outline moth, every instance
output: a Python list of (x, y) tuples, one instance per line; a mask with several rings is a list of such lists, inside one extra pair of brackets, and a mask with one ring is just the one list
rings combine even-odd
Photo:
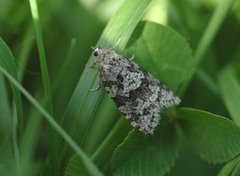
[(108, 95), (111, 97), (118, 107), (118, 108), (125, 116), (129, 120), (131, 125), (139, 130), (145, 134), (153, 134), (154, 130), (159, 123), (160, 117), (161, 119), (160, 113), (163, 109), (168, 108), (175, 105), (177, 105), (182, 101), (176, 95), (158, 80), (149, 73), (142, 68), (137, 65), (133, 60), (121, 55), (116, 53), (113, 49), (104, 49), (97, 47), (93, 49), (93, 53), (97, 58), (97, 62), (99, 66), (100, 79)]

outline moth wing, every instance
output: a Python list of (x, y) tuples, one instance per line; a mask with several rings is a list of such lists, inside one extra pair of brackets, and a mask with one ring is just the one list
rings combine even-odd
[(166, 87), (167, 86), (161, 85), (159, 82), (160, 86), (160, 90), (158, 95), (158, 99), (161, 110), (162, 109), (168, 108), (176, 105), (180, 104), (181, 100), (176, 96), (175, 96), (173, 92)]
[[(119, 107), (119, 109), (125, 116), (130, 122), (131, 125), (136, 128), (140, 131), (146, 134), (153, 134), (153, 132), (155, 128), (159, 123), (160, 117), (160, 110), (158, 105), (151, 103), (153, 104), (147, 104), (149, 105), (144, 108), (141, 108), (130, 103), (125, 106), (123, 106)], [(142, 101), (138, 101), (138, 105), (142, 103)]]

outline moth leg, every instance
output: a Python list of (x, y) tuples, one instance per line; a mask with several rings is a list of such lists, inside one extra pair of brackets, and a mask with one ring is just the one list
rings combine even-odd
[(88, 64), (87, 65), (88, 68), (96, 68), (97, 64), (97, 60), (95, 59), (92, 63)]
[(97, 86), (98, 87), (92, 88), (89, 90), (92, 92), (99, 90), (102, 86), (102, 82), (100, 80)]
[(131, 58), (129, 58), (130, 61), (134, 60), (135, 56), (136, 55), (132, 55)]

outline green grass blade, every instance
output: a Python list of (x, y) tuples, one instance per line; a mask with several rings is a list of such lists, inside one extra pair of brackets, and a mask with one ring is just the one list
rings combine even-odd
[[(17, 69), (15, 61), (10, 50), (2, 39), (1, 37), (0, 39), (0, 65), (8, 71), (14, 78), (18, 80)], [(22, 131), (23, 123), (23, 115), (22, 100), (19, 91), (13, 87), (12, 88), (13, 94), (16, 106), (17, 113), (20, 132)]]
[[(32, 167), (36, 164), (34, 160), (34, 156), (36, 147), (39, 141), (39, 136), (41, 135), (42, 131), (41, 132), (41, 127), (43, 124), (43, 118), (41, 118), (41, 114), (38, 113), (38, 114), (35, 113), (34, 115), (30, 114), (29, 119), (25, 127), (25, 129), (22, 136), (19, 147), (20, 153), (21, 158), (20, 156), (21, 169), (22, 175), (31, 175), (32, 171)], [(37, 173), (40, 170), (36, 170)]]
[(4, 130), (3, 131), (7, 130), (8, 132), (11, 122), (11, 109), (9, 101), (7, 96), (7, 92), (6, 85), (3, 78), (2, 74), (0, 74), (0, 98), (1, 96), (0, 101), (0, 129)]
[(91, 175), (96, 176), (102, 175), (97, 168), (88, 157), (66, 132), (62, 129), (60, 125), (57, 124), (57, 123), (49, 113), (32, 97), (16, 80), (1, 66), (0, 65), (0, 69), (1, 71), (16, 88), (21, 91), (24, 96), (31, 102), (46, 119), (49, 123), (62, 137), (71, 147), (79, 156), (83, 161), (86, 168)]
[(240, 156), (239, 156), (234, 159), (230, 161), (223, 167), (218, 175), (219, 176), (231, 176), (229, 175), (233, 176), (232, 173), (234, 169), (235, 169), (238, 164), (240, 164)]
[[(17, 138), (21, 136), (23, 125), (23, 114), (22, 99), (19, 90), (17, 89), (11, 84), (12, 92), (13, 92), (14, 102), (16, 106), (17, 116), (13, 115), (12, 124), (11, 129), (13, 130), (11, 134), (13, 145), (14, 154), (16, 165), (16, 171), (19, 176), (20, 172), (20, 167), (19, 158), (18, 145)], [(14, 59), (10, 50), (3, 40), (0, 37), (0, 65), (1, 67), (6, 69), (11, 75), (13, 77), (17, 80), (18, 80), (18, 78), (15, 60)]]
[(104, 31), (98, 43), (98, 45), (104, 47), (104, 48), (115, 47), (119, 48), (120, 50), (124, 49), (134, 29), (144, 14), (145, 11), (149, 4), (150, 4), (151, 0), (145, 0), (139, 1), (141, 0), (136, 0), (133, 2), (129, 2), (126, 0), (122, 5), (117, 12), (109, 22)]
[(13, 132), (11, 131), (12, 127), (11, 110), (10, 104), (8, 100), (6, 86), (3, 75), (1, 73), (0, 76), (0, 124), (0, 157), (0, 175), (5, 175), (9, 174), (16, 175), (16, 170), (14, 166), (15, 165), (13, 152), (12, 149), (12, 142), (10, 138), (9, 140), (9, 135)]
[[(196, 62), (196, 65), (198, 65), (204, 57), (209, 47), (213, 41), (222, 24), (228, 13), (235, 1), (236, 0), (231, 0), (227, 1), (223, 0), (219, 0), (218, 4), (211, 18), (207, 27), (202, 36), (194, 53), (194, 57)], [(200, 71), (197, 71), (197, 76), (198, 76), (200, 80), (204, 81), (205, 84), (214, 94), (219, 95), (217, 88), (217, 86), (214, 81), (211, 81), (207, 76), (202, 74), (203, 73), (201, 69)]]
[(223, 99), (230, 114), (233, 120), (240, 126), (240, 85), (237, 79), (237, 77), (234, 71), (235, 71), (234, 69), (230, 67), (231, 68), (227, 68), (220, 74), (219, 79), (220, 86)]
[(20, 81), (23, 79), (24, 72), (26, 68), (27, 63), (29, 58), (29, 55), (33, 46), (34, 40), (35, 39), (34, 36), (33, 32), (34, 34), (33, 27), (31, 26), (29, 26), (27, 30), (25, 35), (24, 35), (22, 43), (20, 45), (23, 47), (20, 47), (20, 49), (18, 64), (19, 68), (18, 73)]
[(202, 37), (195, 51), (194, 55), (197, 64), (200, 63), (204, 56), (204, 55), (215, 37), (223, 21), (227, 15), (227, 14), (235, 1), (236, 0), (219, 0), (218, 5), (215, 10), (213, 15), (212, 16), (206, 29), (204, 32)]
[(50, 84), (48, 70), (46, 59), (46, 57), (44, 47), (42, 34), (40, 24), (39, 17), (38, 8), (36, 0), (29, 0), (30, 6), (31, 11), (33, 19), (34, 27), (36, 35), (37, 43), (38, 47), (39, 55), (41, 70), (42, 78), (43, 82), (44, 94), (48, 100), (48, 103), (47, 108), (51, 115), (52, 114), (53, 114), (52, 100)]
[[(131, 129), (131, 127), (127, 120), (123, 118), (121, 118), (115, 125), (114, 127), (99, 147), (97, 151), (93, 154), (92, 159), (94, 162), (99, 168), (107, 173), (106, 170), (109, 169), (110, 165), (110, 160), (114, 150), (118, 144), (119, 145), (121, 143)], [(65, 171), (65, 176), (69, 176), (74, 175), (74, 176), (80, 173), (84, 175), (85, 171), (86, 172), (84, 168), (83, 169), (83, 164), (80, 158), (75, 154), (74, 154), (69, 161)]]
[[(38, 8), (36, 0), (29, 0), (31, 12), (32, 14), (35, 32), (36, 37), (37, 41), (38, 50), (39, 54), (40, 64), (42, 78), (44, 94), (44, 98), (48, 101), (45, 102), (47, 103), (46, 106), (48, 111), (52, 116), (53, 114), (53, 107), (51, 90), (49, 78), (48, 68), (46, 58), (43, 41), (42, 33), (40, 24)], [(54, 149), (54, 144), (53, 146), (51, 142), (52, 140), (52, 136), (54, 135), (52, 129), (49, 130), (50, 142), (50, 154), (52, 154), (52, 152)], [(51, 161), (51, 167), (54, 168), (55, 168), (55, 163), (52, 159)]]
[[(84, 70), (80, 79), (71, 98), (63, 117), (61, 123), (63, 126), (76, 141), (81, 145), (83, 144), (86, 139), (88, 128), (90, 127), (94, 117), (93, 116), (100, 101), (103, 95), (103, 91), (101, 90), (92, 92), (90, 89), (95, 87), (99, 84), (99, 80), (97, 78), (97, 69), (91, 68), (87, 66)], [(135, 1), (125, 1), (116, 14), (112, 18), (106, 27), (98, 43), (99, 46), (106, 48), (114, 47), (117, 42), (120, 41), (117, 46), (122, 50), (125, 46), (129, 38), (137, 24), (143, 15), (145, 10), (151, 1), (152, 0), (139, 0)], [(61, 140), (57, 139), (55, 146), (55, 161), (59, 163), (58, 170), (63, 169), (67, 158), (69, 158), (72, 152), (65, 146)], [(96, 59), (92, 56), (89, 61), (87, 65), (90, 65)], [(101, 132), (98, 132), (100, 136)]]
[[(37, 144), (39, 137), (42, 132), (41, 133), (43, 122), (43, 118), (41, 118), (41, 114), (33, 107), (30, 111), (29, 115), (29, 119), (27, 123), (22, 137), (20, 142), (20, 150), (21, 156), (20, 160), (21, 164), (21, 168), (23, 172), (23, 175), (31, 175), (32, 169), (32, 165), (30, 164), (34, 163), (33, 159), (34, 155), (34, 150)], [(72, 38), (72, 41), (68, 51), (67, 58), (64, 63), (57, 76), (57, 77), (58, 78), (53, 81), (53, 88), (52, 92), (54, 96), (54, 92), (59, 85), (60, 82), (63, 75), (68, 69), (68, 67), (70, 63), (70, 58), (72, 57), (72, 53), (74, 46), (75, 48), (76, 40)], [(48, 100), (38, 96), (41, 103), (44, 107), (46, 105)]]
[(116, 124), (112, 130), (105, 139), (93, 155), (92, 158), (92, 159), (100, 168), (107, 169), (108, 165), (105, 164), (110, 161), (113, 153), (112, 153), (115, 149), (123, 140), (127, 135), (128, 133), (132, 128), (128, 121), (122, 117)]
[[(90, 140), (86, 140), (86, 141), (83, 146), (84, 151), (88, 154), (91, 155), (93, 154), (95, 150), (99, 147), (105, 138), (111, 130), (114, 125), (119, 118), (119, 117), (120, 116), (116, 115), (118, 111), (116, 106), (113, 101), (112, 101), (108, 95), (105, 95), (102, 100), (100, 104), (96, 113), (96, 117), (94, 119), (92, 123), (89, 131), (87, 137)], [(100, 134), (98, 133), (101, 132)]]
[(62, 67), (61, 69), (60, 67), (60, 71), (57, 76), (55, 80), (54, 79), (53, 89), (52, 87), (52, 92), (56, 92), (54, 91), (56, 90), (59, 85), (60, 87), (61, 80), (64, 75), (68, 71), (68, 67), (69, 67), (71, 63), (71, 59), (73, 54), (73, 51), (76, 46), (76, 40), (74, 37), (71, 41), (69, 49), (64, 63)]

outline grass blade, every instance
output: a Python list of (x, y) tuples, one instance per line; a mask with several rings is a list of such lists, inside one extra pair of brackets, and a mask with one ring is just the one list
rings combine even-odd
[(205, 31), (200, 41), (194, 54), (195, 59), (197, 64), (203, 59), (204, 55), (212, 42), (218, 31), (228, 12), (233, 4), (235, 0), (227, 0), (229, 1), (224, 0), (220, 0), (218, 3), (218, 5), (215, 10)]
[(230, 114), (233, 120), (240, 126), (240, 85), (235, 74), (234, 75), (234, 70), (231, 68), (226, 68), (220, 75), (219, 77), (219, 81), (223, 99)]
[[(12, 121), (12, 136), (13, 148), (16, 165), (16, 171), (18, 175), (20, 172), (20, 168), (18, 146), (17, 138), (21, 136), (22, 131), (23, 127), (23, 114), (22, 99), (19, 90), (17, 89), (11, 84), (12, 92), (13, 92), (14, 102), (16, 106), (17, 114), (17, 118), (14, 114)], [(9, 73), (13, 77), (17, 80), (18, 80), (18, 78), (15, 60), (14, 59), (10, 50), (2, 39), (0, 37), (0, 65), (1, 67), (6, 69)]]
[(240, 163), (240, 156), (239, 156), (234, 159), (230, 161), (223, 167), (218, 175), (219, 176), (231, 176), (229, 175), (233, 176), (233, 174), (232, 174), (237, 165)]
[[(89, 67), (86, 67), (83, 72), (81, 77), (78, 83), (67, 107), (61, 122), (63, 126), (76, 141), (81, 145), (83, 144), (87, 137), (87, 132), (90, 127), (92, 122), (97, 108), (103, 95), (103, 91), (90, 91), (91, 88), (95, 87), (99, 84), (99, 80), (97, 78), (97, 70)], [(106, 27), (97, 45), (106, 48), (113, 47), (119, 40), (118, 48), (122, 50), (125, 46), (129, 38), (137, 24), (143, 15), (145, 10), (151, 1), (152, 0), (139, 0), (135, 1), (125, 1), (116, 14), (115, 14)], [(62, 143), (64, 142), (56, 138), (55, 149), (55, 161), (59, 163), (58, 170), (63, 169), (66, 163), (66, 158), (69, 158), (72, 152), (67, 146)], [(92, 55), (87, 65), (91, 65), (95, 58), (94, 59)], [(101, 132), (98, 132), (100, 136)]]
[(46, 119), (49, 123), (63, 138), (71, 147), (79, 156), (83, 161), (86, 168), (91, 175), (96, 176), (102, 175), (95, 165), (92, 162), (88, 157), (66, 132), (62, 129), (60, 125), (57, 124), (57, 123), (49, 113), (32, 97), (16, 80), (1, 66), (0, 65), (0, 70), (17, 89), (21, 91), (24, 96), (31, 102)]
[(44, 93), (48, 100), (48, 103), (47, 108), (51, 115), (52, 114), (53, 114), (52, 102), (52, 98), (51, 93), (50, 84), (48, 70), (46, 59), (46, 57), (44, 47), (42, 34), (39, 19), (38, 7), (36, 1), (37, 0), (29, 0), (30, 6), (31, 11), (33, 19), (37, 42), (38, 47), (39, 55), (41, 70), (42, 77), (44, 90)]

